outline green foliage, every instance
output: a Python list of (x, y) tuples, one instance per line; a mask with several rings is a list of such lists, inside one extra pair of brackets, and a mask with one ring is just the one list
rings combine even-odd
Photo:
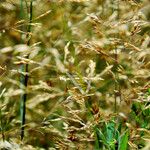
[(129, 135), (128, 131), (124, 133), (120, 138), (121, 138), (119, 144), (119, 148), (117, 149), (122, 150), (127, 150), (128, 144), (128, 133)]
[(150, 129), (150, 110), (149, 106), (150, 106), (149, 102), (144, 102), (142, 103), (137, 102), (133, 103), (131, 110), (132, 108), (131, 116), (132, 114), (132, 118), (134, 118), (136, 122), (137, 126), (141, 127), (142, 128), (146, 128)]
[(122, 135), (119, 131), (115, 126), (116, 123), (113, 121), (108, 122), (110, 123), (105, 124), (103, 128), (101, 129), (100, 130), (97, 126), (95, 129), (95, 132), (97, 140), (97, 142), (95, 144), (95, 150), (103, 149), (116, 150), (116, 149), (119, 150), (127, 150), (128, 144), (129, 135), (128, 130), (123, 132)]

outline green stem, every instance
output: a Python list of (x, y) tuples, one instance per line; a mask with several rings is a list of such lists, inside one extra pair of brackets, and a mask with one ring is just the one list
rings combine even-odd
[[(117, 70), (117, 69), (119, 65), (118, 58), (117, 47), (115, 47), (115, 60), (116, 64), (115, 62), (116, 67), (115, 76), (115, 98), (114, 111), (116, 114), (117, 110), (117, 98), (119, 94), (120, 100), (121, 102), (121, 88), (119, 82), (119, 76)], [(120, 16), (119, 15), (119, 0), (117, 0), (117, 19), (118, 21)], [(119, 32), (117, 35), (117, 38), (119, 38)]]
[[(25, 121), (26, 111), (26, 105), (27, 95), (26, 90), (25, 93), (21, 95), (20, 105), (20, 109), (21, 123), (21, 140), (23, 140), (24, 136)], [(30, 12), (29, 23), (28, 27), (27, 32), (28, 33), (26, 39), (27, 37), (27, 44), (29, 47), (30, 43), (30, 38), (29, 38), (31, 30), (32, 16), (33, 13), (31, 12), (33, 11), (32, 6), (32, 0), (31, 0), (30, 5)], [(25, 90), (27, 87), (28, 83), (28, 77), (27, 73), (26, 75), (21, 74), (20, 80), (21, 84), (21, 89)], [(22, 64), (20, 68), (21, 70), (21, 72), (25, 72), (28, 73), (28, 64)], [(20, 13), (21, 18), (22, 20), (24, 16), (23, 7), (23, 0), (20, 0), (20, 10), (21, 8)], [(26, 55), (25, 58), (28, 58), (28, 55)]]

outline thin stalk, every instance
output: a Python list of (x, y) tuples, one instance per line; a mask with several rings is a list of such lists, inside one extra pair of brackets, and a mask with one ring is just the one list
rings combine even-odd
[[(114, 111), (116, 114), (117, 110), (117, 102), (118, 88), (118, 75), (117, 70), (115, 72), (115, 98)], [(117, 69), (118, 65), (118, 59), (117, 48), (115, 48), (115, 58), (116, 62), (115, 60), (116, 64), (116, 69)]]
[[(23, 114), (25, 114), (25, 100), (24, 95), (21, 95), (20, 100), (20, 115), (21, 119), (20, 117), (21, 121), (21, 134), (20, 132), (21, 136), (21, 141), (23, 139), (24, 133), (24, 127), (23, 127), (25, 122), (25, 118)], [(24, 10), (23, 0), (20, 0), (20, 19), (23, 20), (25, 15)], [(24, 75), (21, 74), (20, 79), (21, 84), (20, 88), (23, 89), (24, 81), (25, 80)], [(21, 71), (24, 71), (24, 65), (21, 65), (20, 68)], [(21, 33), (21, 43), (23, 43), (23, 36)], [(23, 26), (22, 25), (21, 30), (24, 30)]]
[(31, 30), (31, 26), (33, 15), (33, 0), (31, 0), (30, 5), (30, 13), (29, 11), (30, 14), (29, 19), (28, 32), (27, 36), (28, 42), (27, 40), (27, 45), (30, 45), (30, 38), (29, 38)]
[[(119, 82), (119, 76), (117, 72), (117, 70), (115, 72), (115, 101), (114, 108), (114, 112), (117, 112), (117, 98), (119, 94), (120, 100), (121, 102), (121, 90)], [(115, 55), (116, 69), (118, 68), (119, 64), (118, 62), (118, 58), (117, 47), (115, 49)], [(117, 20), (119, 20), (119, 0), (117, 0)], [(119, 32), (117, 36), (119, 39)]]
[[(20, 135), (21, 133), (20, 137), (21, 135), (21, 140), (23, 140), (24, 136), (25, 121), (26, 111), (26, 105), (27, 95), (26, 90), (25, 93), (21, 95), (20, 105), (20, 109), (21, 123), (21, 132)], [(32, 16), (33, 12), (32, 9), (33, 11), (32, 6), (32, 0), (31, 0), (30, 5), (30, 12), (29, 23), (28, 27), (27, 32), (28, 33), (26, 38), (27, 40), (27, 45), (30, 45), (30, 39), (29, 34), (31, 31)], [(20, 80), (21, 84), (21, 89), (25, 90), (27, 87), (28, 83), (28, 77), (27, 73), (26, 75), (21, 74)], [(28, 64), (22, 64), (20, 68), (21, 70), (21, 72), (25, 72), (28, 73)], [(20, 15), (23, 20), (24, 15), (23, 10), (23, 0), (20, 0), (21, 15)], [(30, 56), (26, 55), (25, 58), (27, 58)]]

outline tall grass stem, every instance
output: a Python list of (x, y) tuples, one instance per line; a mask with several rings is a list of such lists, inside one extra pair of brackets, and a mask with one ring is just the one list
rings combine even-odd
[[(26, 75), (21, 74), (20, 80), (21, 84), (21, 89), (23, 89), (25, 91), (24, 94), (21, 95), (20, 104), (20, 109), (21, 125), (21, 130), (20, 137), (21, 135), (21, 140), (23, 140), (24, 136), (25, 121), (26, 113), (26, 105), (27, 95), (26, 90), (28, 83), (28, 77), (27, 73)], [(33, 11), (32, 6), (33, 8), (32, 3), (33, 3), (32, 0), (30, 2), (30, 7), (29, 16), (30, 14), (29, 20), (29, 24), (27, 28), (27, 33), (28, 33), (26, 38), (27, 40), (27, 44), (29, 47), (30, 43), (30, 38), (29, 38), (31, 30), (32, 17)], [(25, 14), (24, 9), (23, 0), (20, 0), (20, 15), (21, 19), (24, 19)], [(22, 64), (20, 67), (21, 72), (25, 72), (28, 73), (28, 64)], [(22, 38), (22, 34), (21, 36), (21, 39), (22, 43), (25, 43)], [(23, 57), (27, 58), (30, 56), (27, 55)], [(23, 31), (23, 28), (22, 29)]]

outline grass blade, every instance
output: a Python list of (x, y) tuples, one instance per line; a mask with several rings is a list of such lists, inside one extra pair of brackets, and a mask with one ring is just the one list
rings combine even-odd
[(128, 142), (128, 131), (127, 131), (121, 136), (119, 144), (119, 149), (117, 150), (127, 150)]

